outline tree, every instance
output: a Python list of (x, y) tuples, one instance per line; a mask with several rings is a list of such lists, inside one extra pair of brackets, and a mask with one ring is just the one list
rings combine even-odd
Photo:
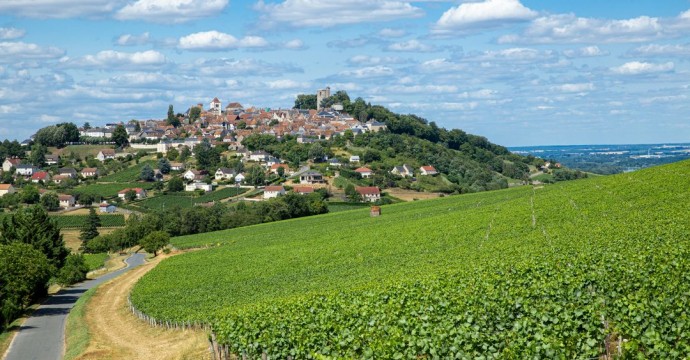
[(45, 156), (47, 153), (47, 147), (43, 145), (37, 143), (32, 146), (32, 149), (30, 157), (30, 162), (35, 166), (39, 167), (43, 167), (45, 164)]
[(78, 204), (79, 204), (83, 206), (92, 206), (93, 202), (95, 201), (95, 197), (94, 196), (90, 194), (83, 193), (78, 195), (78, 199), (77, 200)]
[(157, 165), (159, 170), (162, 174), (166, 174), (170, 173), (171, 169), (171, 165), (167, 158), (160, 158), (158, 161)]
[(170, 235), (164, 231), (155, 231), (145, 236), (140, 242), (140, 245), (146, 252), (151, 253), (155, 256), (157, 256), (157, 252), (168, 244), (170, 239)]
[(285, 168), (281, 166), (282, 167), (278, 167), (278, 169), (276, 171), (277, 175), (282, 178), (283, 176), (284, 178), (285, 172)]
[(175, 127), (179, 127), (180, 125), (180, 121), (175, 114), (173, 109), (173, 105), (171, 103), (168, 108), (167, 119), (167, 123)]
[(184, 183), (182, 179), (178, 177), (174, 177), (169, 180), (168, 185), (168, 191), (173, 192), (179, 192), (184, 190)]
[(308, 156), (312, 159), (317, 162), (323, 161), (323, 159), (325, 155), (325, 151), (322, 146), (318, 143), (314, 143), (309, 150)]
[(66, 259), (65, 264), (59, 271), (57, 275), (57, 283), (64, 286), (74, 284), (81, 281), (86, 280), (86, 274), (88, 273), (89, 269), (82, 254), (70, 254)]
[(349, 200), (353, 202), (360, 202), (361, 200), (361, 195), (357, 192), (355, 187), (351, 184), (348, 184), (345, 188), (345, 193)]
[(200, 144), (195, 147), (195, 153), (197, 164), (199, 168), (209, 170), (216, 167), (220, 161), (220, 153), (213, 148), (207, 139), (204, 139)]
[(101, 224), (100, 217), (96, 213), (95, 209), (92, 206), (89, 210), (89, 214), (87, 220), (86, 226), (81, 231), (80, 235), (80, 239), (82, 242), (81, 248), (86, 249), (89, 241), (95, 237), (99, 236), (98, 228)]
[(179, 151), (177, 149), (173, 148), (170, 148), (166, 154), (166, 158), (170, 160), (171, 161), (177, 159), (179, 155)]
[(147, 164), (142, 167), (140, 175), (140, 180), (146, 181), (149, 182), (154, 180), (155, 178), (154, 170), (152, 169), (150, 165)]
[(128, 143), (129, 142), (128, 137), (126, 130), (124, 126), (120, 124), (121, 125), (117, 125), (117, 126), (113, 132), (112, 136), (112, 140), (115, 142), (118, 147), (122, 147)]
[(39, 202), (40, 198), (40, 194), (38, 190), (39, 189), (32, 185), (27, 185), (22, 191), (22, 195), (21, 199), (23, 203), (30, 204), (35, 204)]
[(92, 128), (89, 122), (85, 122), (82, 127), (84, 130), (88, 130)]
[(4, 328), (21, 314), (32, 301), (47, 293), (47, 284), (54, 269), (50, 264), (46, 255), (29, 244), (18, 242), (12, 242), (0, 245), (0, 329)]
[(242, 130), (246, 129), (247, 127), (247, 125), (245, 121), (241, 121), (237, 123), (237, 129)]
[(201, 108), (196, 106), (194, 106), (190, 109), (189, 114), (190, 123), (192, 123), (199, 119), (200, 117), (201, 112)]
[(293, 109), (317, 109), (317, 96), (314, 94), (300, 94), (296, 97)]
[(260, 165), (256, 165), (249, 168), (247, 172), (246, 181), (249, 184), (256, 186), (264, 185), (265, 179), (265, 174), (263, 169)]
[(48, 217), (47, 213), (43, 207), (39, 205), (35, 205), (20, 210), (13, 214), (4, 218), (0, 224), (0, 244), (9, 244), (13, 242), (19, 242), (31, 245), (36, 249), (45, 254), (51, 264), (56, 268), (60, 268), (63, 264), (69, 252), (64, 243), (63, 238), (56, 223)]
[(179, 161), (185, 162), (191, 155), (191, 152), (188, 146), (183, 146), (180, 152), (179, 157)]
[(136, 200), (137, 196), (137, 194), (135, 190), (131, 189), (125, 193), (125, 199), (128, 201), (132, 201)]
[(40, 198), (40, 202), (43, 207), (48, 211), (54, 211), (58, 210), (60, 205), (59, 203), (59, 199), (57, 194), (51, 192), (44, 195)]

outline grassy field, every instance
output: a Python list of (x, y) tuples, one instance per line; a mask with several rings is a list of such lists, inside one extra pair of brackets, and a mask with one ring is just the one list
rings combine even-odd
[(209, 322), (220, 343), (228, 345), (232, 352), (258, 358), (263, 352), (275, 358), (310, 358), (319, 355), (352, 358), (598, 358), (619, 347), (633, 358), (680, 358), (690, 353), (690, 217), (686, 204), (690, 201), (690, 161), (630, 173), (538, 187), (524, 187), (384, 206), (382, 217), (369, 218), (368, 208), (172, 239), (176, 247), (219, 246), (167, 259), (135, 285), (131, 299), (138, 308), (156, 319)]
[(146, 161), (142, 161), (138, 164), (136, 164), (125, 169), (102, 177), (98, 179), (98, 182), (106, 183), (110, 183), (114, 182), (119, 183), (129, 183), (140, 178), (141, 171), (144, 166), (149, 165), (153, 169), (157, 168), (156, 161), (152, 160), (148, 160)]
[(83, 160), (87, 155), (95, 157), (101, 149), (112, 149), (112, 146), (104, 145), (69, 145), (67, 147), (53, 151), (54, 154), (58, 154), (64, 157), (68, 156), (73, 153)]
[(90, 271), (102, 268), (105, 264), (106, 260), (110, 259), (108, 253), (99, 253), (97, 254), (84, 254), (85, 261)]

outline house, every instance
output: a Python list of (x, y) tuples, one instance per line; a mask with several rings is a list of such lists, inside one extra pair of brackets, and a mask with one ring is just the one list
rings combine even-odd
[(351, 157), (350, 155), (349, 162), (352, 163), (359, 163), (360, 161), (360, 157), (356, 155), (352, 155)]
[(170, 163), (171, 171), (181, 171), (185, 170), (185, 166), (184, 163), (176, 162), (172, 162)]
[(234, 179), (235, 173), (236, 172), (232, 169), (221, 167), (215, 173), (215, 179), (218, 180), (230, 180)]
[(77, 171), (73, 168), (61, 168), (59, 169), (58, 169), (56, 177), (57, 176), (66, 176), (70, 178), (77, 178)]
[(48, 172), (44, 171), (38, 171), (34, 173), (33, 173), (31, 177), (31, 181), (34, 183), (38, 183), (41, 181), (46, 182), (50, 181), (51, 178)]
[(242, 183), (244, 182), (246, 177), (245, 176), (243, 173), (240, 173), (235, 176), (235, 181), (237, 184)]
[(16, 167), (21, 164), (21, 159), (14, 157), (12, 158), (6, 158), (2, 165), (4, 173), (5, 172), (10, 172), (12, 167)]
[(191, 169), (184, 173), (183, 178), (189, 181), (200, 180), (204, 178), (207, 173), (206, 171), (202, 171)]
[(360, 194), (360, 195), (364, 201), (373, 202), (375, 202), (381, 198), (380, 195), (380, 191), (378, 187), (356, 187), (356, 192)]
[(403, 166), (397, 166), (393, 168), (390, 172), (393, 174), (405, 177), (409, 177), (414, 176), (414, 169), (408, 165), (406, 164), (401, 165)]
[(146, 198), (147, 195), (145, 190), (141, 188), (127, 188), (118, 192), (118, 197), (123, 200), (127, 199), (126, 198), (126, 194), (130, 191), (134, 191), (136, 195), (136, 199), (141, 199)]
[(59, 184), (66, 180), (71, 179), (71, 177), (66, 175), (56, 175), (52, 177), (52, 181), (56, 184)]
[(16, 171), (14, 172), (18, 175), (27, 176), (31, 176), (40, 169), (32, 165), (22, 164), (20, 164), (16, 166)]
[(438, 174), (437, 170), (432, 166), (428, 165), (430, 166), (421, 166), (420, 169), (421, 175), (434, 175)]
[(283, 173), (286, 174), (290, 173), (289, 172), (289, 166), (286, 164), (274, 164), (270, 166), (270, 173), (274, 174), (278, 174), (278, 169), (281, 168), (283, 169)]
[(104, 213), (114, 213), (116, 210), (116, 206), (108, 203), (106, 202), (102, 202), (99, 206), (99, 212)]
[(373, 171), (370, 169), (366, 167), (360, 167), (355, 170), (355, 172), (359, 173), (362, 177), (363, 178), (369, 178), (373, 175)]
[(95, 158), (102, 162), (108, 159), (114, 159), (115, 157), (115, 150), (113, 149), (101, 149)]
[(329, 166), (340, 167), (342, 165), (340, 161), (336, 158), (333, 158), (329, 160), (328, 161)]
[(318, 172), (314, 171), (309, 171), (300, 175), (300, 184), (314, 184), (325, 183), (325, 179), (324, 179), (322, 174)]
[(387, 129), (387, 127), (385, 123), (381, 123), (373, 119), (366, 123), (366, 126), (369, 131), (376, 132)]
[(213, 190), (213, 185), (198, 181), (195, 181), (191, 183), (185, 185), (185, 191), (194, 191), (198, 189), (200, 189), (204, 191), (205, 192), (209, 192)]
[(59, 206), (63, 208), (67, 208), (74, 207), (76, 202), (74, 196), (65, 194), (59, 194), (58, 197), (59, 202)]
[(305, 186), (294, 186), (292, 190), (296, 193), (302, 195), (306, 195), (310, 194), (314, 192), (314, 188), (313, 187)]
[(47, 154), (49, 155), (45, 155), (45, 164), (50, 166), (51, 165), (56, 165), (58, 164), (60, 160), (60, 156), (59, 155), (55, 155)]
[(264, 151), (258, 151), (254, 152), (249, 153), (249, 159), (250, 161), (263, 162), (267, 160), (270, 156), (271, 155)]
[(222, 109), (222, 104), (220, 100), (216, 97), (210, 102), (210, 107), (209, 112), (215, 115), (221, 115)]
[(264, 199), (275, 198), (281, 196), (285, 194), (285, 190), (283, 186), (265, 186), (264, 191), (263, 197)]
[(15, 193), (16, 191), (16, 189), (10, 184), (0, 184), (0, 196), (3, 196), (7, 194)]
[(81, 172), (81, 176), (84, 178), (94, 177), (98, 176), (99, 172), (100, 171), (96, 168), (83, 168)]

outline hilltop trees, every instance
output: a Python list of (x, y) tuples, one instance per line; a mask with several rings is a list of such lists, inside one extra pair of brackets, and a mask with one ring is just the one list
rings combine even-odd
[(112, 136), (112, 140), (115, 142), (118, 147), (122, 147), (128, 144), (129, 142), (129, 138), (127, 134), (126, 130), (124, 126), (120, 124), (121, 125), (117, 125), (117, 126), (113, 132)]
[(100, 218), (93, 207), (89, 207), (89, 214), (87, 220), (87, 225), (81, 230), (80, 237), (82, 244), (81, 249), (87, 249), (88, 247), (87, 245), (90, 240), (100, 235), (97, 228), (102, 225), (101, 224)]
[(179, 127), (181, 123), (177, 116), (176, 116), (174, 112), (173, 106), (171, 103), (168, 108), (167, 119), (167, 123), (175, 127)]
[(317, 109), (317, 96), (314, 94), (299, 94), (295, 100), (293, 109)]
[(76, 125), (72, 123), (62, 123), (50, 126), (38, 130), (34, 138), (35, 142), (44, 146), (49, 146), (62, 147), (66, 145), (66, 143), (73, 142), (78, 142), (80, 138), (79, 131)]
[(200, 118), (201, 111), (201, 108), (197, 106), (193, 106), (190, 110), (189, 113), (189, 117), (191, 124)]

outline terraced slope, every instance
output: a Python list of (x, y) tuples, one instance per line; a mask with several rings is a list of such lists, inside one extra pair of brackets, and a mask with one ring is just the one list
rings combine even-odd
[(386, 206), (381, 217), (371, 219), (364, 209), (173, 239), (178, 247), (221, 245), (164, 261), (137, 284), (131, 296), (136, 307), (155, 318), (176, 321), (202, 321), (211, 323), (219, 340), (237, 354), (308, 358), (319, 354), (360, 358), (537, 357), (593, 358), (618, 351), (643, 358), (674, 358), (690, 354), (690, 214), (687, 209), (690, 198), (690, 161), (632, 173), (536, 188), (522, 188)]

